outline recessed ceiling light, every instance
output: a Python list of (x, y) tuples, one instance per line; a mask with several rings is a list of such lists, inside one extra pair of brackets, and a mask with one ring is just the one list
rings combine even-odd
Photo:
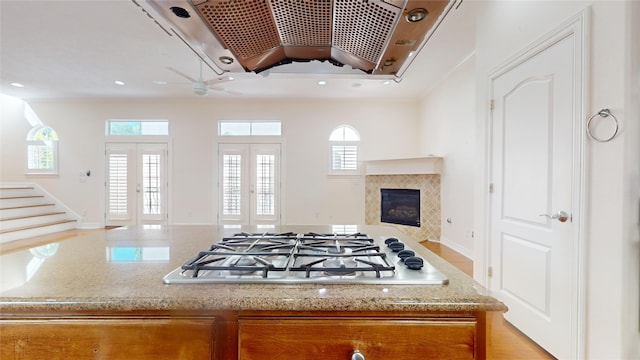
[(316, 83), (319, 85), (325, 85), (327, 82), (325, 80), (321, 80)]
[(384, 80), (382, 84), (384, 85), (388, 85), (392, 83), (391, 82), (390, 80), (386, 80), (385, 81)]
[(9, 85), (16, 87), (20, 87), (20, 88), (24, 87), (24, 85), (20, 83), (14, 82)]
[(154, 84), (161, 85), (166, 85), (167, 83), (166, 81), (156, 80), (152, 81)]
[(174, 14), (176, 16), (180, 18), (190, 18), (191, 15), (189, 13), (186, 9), (179, 7), (171, 7), (170, 9)]
[(360, 83), (354, 83), (353, 82), (352, 87), (357, 88), (362, 86), (362, 84)]
[(234, 59), (228, 56), (220, 56), (219, 59), (223, 64), (227, 64), (228, 65), (233, 63), (234, 61)]
[(426, 9), (422, 8), (417, 8), (408, 12), (407, 16), (406, 17), (407, 21), (412, 22), (417, 22), (421, 21), (428, 15), (428, 11)]
[(125, 83), (123, 81), (117, 80), (113, 82), (116, 84), (119, 85), (124, 85)]

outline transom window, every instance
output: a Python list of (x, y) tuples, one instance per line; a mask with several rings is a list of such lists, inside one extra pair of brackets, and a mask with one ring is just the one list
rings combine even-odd
[(57, 156), (58, 150), (58, 136), (54, 129), (46, 125), (39, 125), (32, 128), (27, 137), (27, 174), (58, 174)]
[(251, 120), (247, 121), (241, 120), (222, 120), (218, 122), (218, 132), (219, 136), (282, 136), (281, 121), (273, 120)]
[(168, 122), (167, 120), (107, 120), (106, 133), (107, 136), (169, 136)]
[(329, 137), (330, 145), (330, 174), (343, 174), (347, 175), (359, 174), (359, 167), (358, 154), (360, 137), (357, 131), (353, 128), (344, 124), (334, 129)]

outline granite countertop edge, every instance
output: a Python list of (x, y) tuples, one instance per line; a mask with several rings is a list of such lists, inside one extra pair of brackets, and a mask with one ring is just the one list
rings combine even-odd
[(232, 299), (222, 299), (209, 302), (193, 299), (184, 299), (179, 301), (172, 299), (154, 299), (138, 298), (130, 299), (70, 298), (62, 300), (29, 298), (21, 299), (12, 298), (8, 299), (0, 298), (0, 314), (4, 315), (17, 312), (77, 312), (98, 311), (115, 312), (144, 311), (212, 311), (322, 311), (372, 311), (413, 311), (417, 312), (448, 311), (470, 312), (483, 311), (506, 311), (506, 307), (501, 303), (493, 301), (489, 298), (486, 302), (478, 301), (483, 299), (444, 299), (440, 301), (401, 301), (382, 301), (375, 299), (359, 299), (354, 302), (329, 300), (325, 301), (300, 299), (295, 301), (262, 301), (253, 300), (239, 301)]

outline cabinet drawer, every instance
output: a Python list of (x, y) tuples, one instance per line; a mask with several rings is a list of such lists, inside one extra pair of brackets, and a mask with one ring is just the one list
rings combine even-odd
[(215, 320), (210, 318), (180, 318), (166, 319), (131, 317), (119, 317), (115, 318), (49, 319), (0, 320), (0, 358), (4, 360), (15, 359), (137, 359), (213, 359), (215, 339)]
[(263, 319), (259, 318), (244, 318), (239, 320), (239, 359), (245, 360), (258, 359), (350, 359), (355, 350), (359, 350), (367, 360), (387, 359), (474, 359), (476, 326), (475, 321), (459, 321), (408, 319), (363, 319), (291, 318), (286, 319), (278, 318)]

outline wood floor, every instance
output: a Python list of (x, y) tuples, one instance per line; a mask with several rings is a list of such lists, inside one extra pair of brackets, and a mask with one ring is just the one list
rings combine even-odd
[[(490, 331), (487, 335), (487, 359), (492, 360), (529, 360), (556, 359), (506, 321), (501, 314), (496, 313), (489, 316), (487, 319)], [(464, 256), (437, 242), (423, 241), (421, 244), (470, 276), (472, 276), (473, 266), (473, 262)]]

